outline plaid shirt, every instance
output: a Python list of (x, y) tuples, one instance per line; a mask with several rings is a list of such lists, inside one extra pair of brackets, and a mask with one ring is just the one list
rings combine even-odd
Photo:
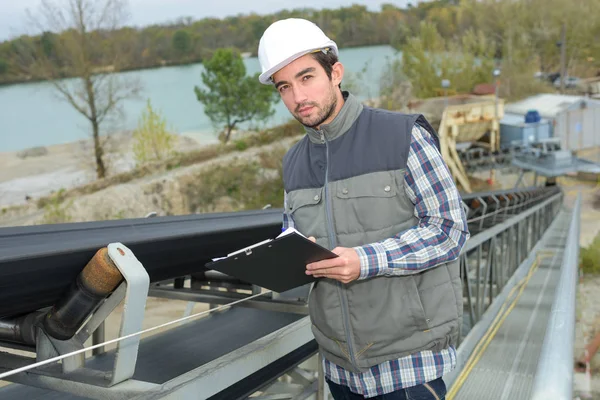
[[(457, 258), (469, 235), (461, 198), (450, 174), (429, 132), (416, 124), (412, 131), (412, 138), (405, 177), (405, 192), (415, 206), (415, 214), (420, 224), (383, 241), (354, 248), (360, 257), (361, 270), (359, 279), (380, 276), (392, 276), (413, 274)], [(364, 373), (355, 373), (345, 370), (324, 358), (324, 370), (326, 378), (338, 384), (348, 386), (350, 390), (368, 397), (373, 397), (428, 382), (442, 376), (452, 370), (456, 364), (456, 352), (453, 346), (438, 352), (423, 351), (395, 360), (388, 361), (372, 367)], [(283, 213), (283, 228), (294, 227), (294, 222), (290, 215)]]

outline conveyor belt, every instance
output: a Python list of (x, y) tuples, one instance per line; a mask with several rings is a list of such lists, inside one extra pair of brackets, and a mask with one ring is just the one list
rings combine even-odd
[[(255, 242), (258, 238), (275, 236), (280, 229), (282, 209), (244, 213), (191, 216), (48, 226), (0, 229), (0, 314), (13, 315), (51, 304), (62, 291), (62, 283), (69, 284), (96, 250), (110, 242), (120, 241), (132, 249), (148, 271), (153, 281), (185, 275), (197, 270), (210, 258)], [(233, 309), (227, 312), (210, 317), (146, 339), (141, 342), (136, 370), (133, 379), (157, 384), (161, 384), (214, 360), (303, 317), (298, 315), (250, 309)], [(557, 188), (532, 188), (526, 194), (521, 191), (507, 191), (469, 195), (463, 198), (473, 221), (468, 227), (484, 229), (548, 198), (557, 192)], [(276, 363), (258, 374), (253, 383), (251, 377), (228, 389), (219, 399), (234, 398), (285, 371), (285, 365), (296, 365), (283, 359), (281, 365)], [(0, 391), (0, 398), (50, 399), (54, 398), (77, 399), (60, 393), (57, 398), (50, 392), (20, 385), (13, 385)], [(97, 369), (107, 369), (112, 363), (113, 353), (88, 359), (88, 366)], [(313, 353), (316, 349), (314, 343), (289, 354), (296, 361)], [(478, 199), (496, 195), (504, 198), (483, 210), (477, 203)], [(487, 218), (482, 225), (478, 215), (485, 215), (491, 211), (498, 218)]]
[(255, 243), (258, 238), (273, 237), (280, 233), (282, 209), (224, 214), (212, 214), (67, 224), (0, 228), (0, 318), (34, 311), (40, 308), (53, 305), (98, 249), (112, 242), (120, 242), (130, 248), (147, 270), (152, 282), (186, 275), (199, 270), (213, 257), (226, 254), (239, 248)]
[[(140, 344), (135, 373), (132, 379), (159, 384), (162, 384), (176, 377), (203, 365), (304, 317), (297, 314), (273, 312), (253, 309), (244, 309), (234, 308), (227, 311), (210, 316), (142, 340)], [(0, 399), (13, 400), (62, 399), (69, 400), (82, 399), (82, 397), (16, 384), (0, 388)], [(109, 369), (114, 360), (114, 351), (88, 359), (86, 366), (97, 369)], [(303, 350), (310, 355), (316, 351), (316, 344), (312, 342)], [(244, 392), (244, 385), (238, 385), (237, 392)], [(280, 365), (278, 373), (283, 373), (286, 365)], [(291, 364), (297, 360), (290, 360)]]
[(512, 310), (502, 319), (498, 328), (488, 332), (483, 343), (489, 343), (477, 354), (471, 356), (473, 362), (471, 368), (464, 369), (454, 383), (458, 389), (453, 399), (462, 400), (496, 399), (500, 400), (517, 399), (529, 399), (544, 337), (553, 302), (563, 260), (563, 252), (569, 227), (570, 214), (563, 211), (557, 217), (557, 224), (550, 232), (540, 252), (549, 254), (539, 259), (539, 266), (532, 275)]
[[(262, 239), (276, 236), (280, 232), (282, 209), (267, 210), (221, 214), (209, 214), (67, 224), (0, 228), (0, 318), (22, 314), (53, 305), (99, 248), (113, 242), (121, 242), (131, 249), (147, 270), (152, 282), (187, 275), (200, 270), (211, 258), (223, 255)], [(478, 197), (505, 194), (500, 199), (499, 207), (509, 206), (512, 202), (526, 199), (518, 194), (528, 192), (530, 196), (541, 200), (556, 192), (557, 188), (529, 188), (465, 195), (463, 199), (466, 205), (472, 205)], [(477, 219), (470, 227), (473, 233), (480, 229)], [(487, 212), (495, 212), (495, 205), (486, 208)], [(478, 209), (474, 207), (471, 211), (477, 217)], [(499, 222), (504, 214), (493, 220)], [(486, 222), (487, 228), (492, 219)], [(531, 201), (529, 207), (536, 203)], [(517, 211), (513, 209), (509, 215)]]

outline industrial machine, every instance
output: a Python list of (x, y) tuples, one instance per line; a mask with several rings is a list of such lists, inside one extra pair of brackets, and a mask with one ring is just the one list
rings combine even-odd
[[(268, 209), (259, 211), (7, 228), (0, 230), (0, 380), (16, 383), (0, 388), (0, 398), (5, 399), (242, 399), (254, 394), (254, 398), (324, 398), (324, 384), (307, 310), (308, 286), (281, 293), (273, 293), (203, 267), (208, 260), (280, 233), (282, 210)], [(480, 320), (511, 274), (524, 259), (558, 211), (562, 195), (557, 187), (531, 187), (524, 189), (468, 194), (463, 199), (472, 238), (461, 259), (465, 307), (463, 337)], [(187, 314), (162, 326), (142, 330), (148, 296), (211, 304), (209, 310), (199, 314)], [(104, 323), (120, 303), (124, 304), (120, 317), (119, 338), (105, 338)], [(511, 255), (510, 262), (504, 262), (497, 254)], [(523, 238), (516, 246), (511, 243), (518, 237)], [(104, 347), (113, 344), (117, 347), (108, 351)]]

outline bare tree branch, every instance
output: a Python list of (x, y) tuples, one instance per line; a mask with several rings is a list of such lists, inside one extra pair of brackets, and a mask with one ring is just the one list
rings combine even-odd
[[(27, 45), (23, 44), (19, 56), (21, 67), (26, 70), (28, 75), (51, 81), (60, 97), (90, 122), (98, 177), (103, 178), (106, 173), (103, 159), (105, 140), (100, 139), (100, 125), (112, 114), (118, 114), (120, 104), (126, 99), (136, 94), (140, 87), (137, 81), (129, 82), (116, 78), (112, 71), (118, 68), (118, 62), (123, 56), (118, 45), (109, 41), (113, 31), (121, 25), (126, 14), (126, 0), (41, 0), (37, 15), (29, 12), (30, 25), (40, 36), (40, 41)], [(65, 80), (65, 76), (75, 77)]]
[(78, 102), (71, 92), (67, 88), (65, 84), (60, 81), (51, 81), (54, 86), (71, 106), (89, 120), (92, 119), (87, 110), (83, 108), (80, 102)]

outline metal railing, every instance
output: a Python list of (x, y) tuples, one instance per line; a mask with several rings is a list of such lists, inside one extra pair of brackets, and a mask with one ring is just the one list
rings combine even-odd
[(558, 286), (556, 291), (551, 313), (548, 323), (534, 382), (532, 400), (550, 399), (563, 400), (572, 399), (573, 385), (573, 350), (575, 322), (576, 294), (579, 254), (581, 194), (579, 194), (574, 207), (565, 249)]
[(548, 197), (534, 197), (523, 199), (515, 199), (515, 205), (501, 208), (498, 213), (494, 212), (483, 215), (480, 220), (470, 222), (481, 222), (481, 230), (468, 241), (460, 257), (460, 264), (465, 302), (464, 306), (467, 317), (464, 322), (462, 336), (466, 335), (471, 328), (480, 320), (485, 312), (502, 290), (518, 268), (531, 252), (558, 213), (563, 197), (561, 192), (557, 192)]

